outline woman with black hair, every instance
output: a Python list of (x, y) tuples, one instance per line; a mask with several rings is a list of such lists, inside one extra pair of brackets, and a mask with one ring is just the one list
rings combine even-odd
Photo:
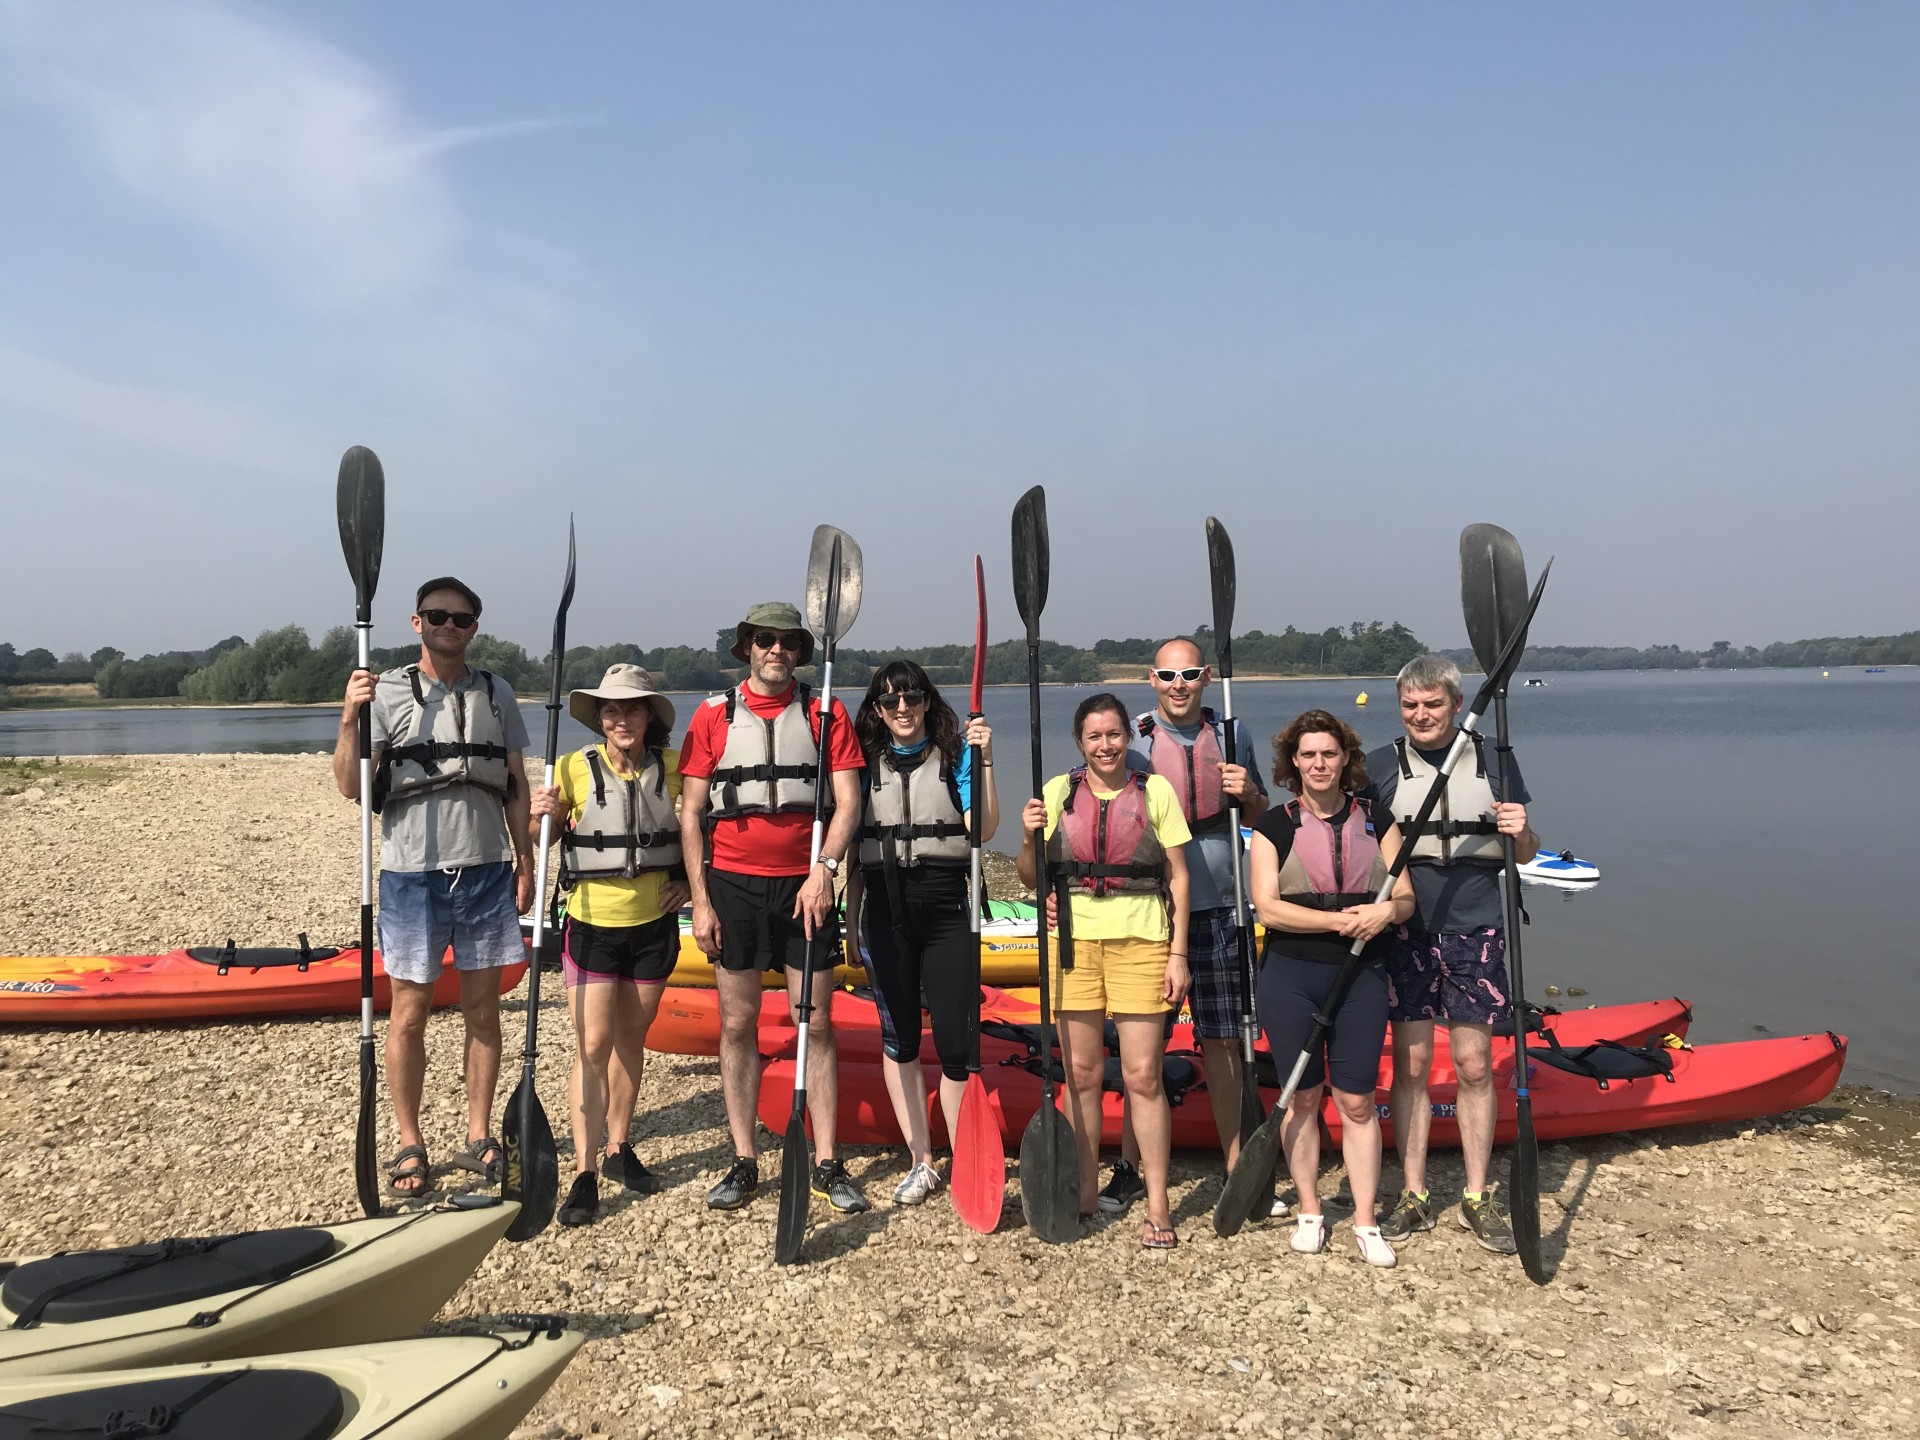
[(990, 728), (981, 716), (962, 723), (917, 663), (899, 659), (875, 672), (854, 723), (867, 763), (858, 869), (850, 881), (848, 907), (856, 937), (864, 932), (857, 917), (864, 896), (866, 945), (883, 1031), (885, 1078), (911, 1158), (911, 1168), (894, 1193), (895, 1204), (921, 1205), (945, 1183), (933, 1167), (926, 1088), (920, 1057), (923, 1007), (931, 1014), (934, 1043), (942, 1067), (941, 1102), (949, 1136), (955, 1133), (968, 1071), (970, 1015), (978, 1000), (973, 984), (969, 906), (969, 826), (972, 773), (970, 747), (980, 747), (985, 774), (980, 777), (982, 840), (992, 838), (999, 819)]
[(530, 808), (533, 834), (549, 813), (566, 823), (561, 840), (561, 884), (569, 889), (562, 966), (577, 1038), (569, 1089), (577, 1174), (558, 1216), (563, 1226), (590, 1224), (599, 1205), (596, 1171), (604, 1143), (606, 1171), (630, 1189), (651, 1194), (659, 1185), (627, 1140), (645, 1059), (645, 1041), (679, 954), (678, 910), (689, 898), (676, 807), (681, 790), (677, 750), (666, 748), (676, 712), (643, 668), (618, 663), (607, 670), (599, 688), (572, 690), (567, 707), (575, 719), (601, 735), (601, 741), (562, 758), (552, 788), (533, 787)]

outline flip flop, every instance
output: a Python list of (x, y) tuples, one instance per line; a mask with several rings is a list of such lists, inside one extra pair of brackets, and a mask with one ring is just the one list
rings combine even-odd
[(1143, 1223), (1142, 1242), (1143, 1249), (1167, 1251), (1178, 1247), (1178, 1236), (1176, 1230), (1171, 1227), (1159, 1227), (1148, 1221)]
[[(391, 1193), (402, 1199), (415, 1199), (435, 1189), (426, 1149), (421, 1145), (409, 1145), (402, 1148), (387, 1162), (388, 1186)], [(398, 1181), (418, 1179), (421, 1184), (411, 1189), (400, 1188)]]
[[(448, 1164), (481, 1175), (488, 1184), (500, 1184), (503, 1176), (504, 1148), (496, 1137), (489, 1135), (476, 1140), (470, 1140), (461, 1152), (456, 1153), (449, 1158)], [(482, 1158), (491, 1150), (495, 1157), (491, 1162)]]

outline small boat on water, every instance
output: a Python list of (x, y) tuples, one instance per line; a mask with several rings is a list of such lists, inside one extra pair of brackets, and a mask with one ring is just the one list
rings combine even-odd
[(1877, 674), (1886, 673), (1887, 666), (1870, 666), (1865, 668), (1864, 673), (1871, 674)]
[(1569, 850), (1554, 852), (1543, 849), (1534, 859), (1517, 867), (1523, 879), (1548, 883), (1584, 885), (1599, 880), (1600, 872), (1592, 862), (1577, 857)]
[(1549, 684), (1546, 680), (1536, 677), (1530, 677), (1523, 682), (1524, 688), (1545, 688)]

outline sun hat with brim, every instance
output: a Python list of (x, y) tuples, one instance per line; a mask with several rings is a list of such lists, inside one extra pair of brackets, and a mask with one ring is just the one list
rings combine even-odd
[(794, 663), (807, 664), (813, 655), (814, 642), (799, 611), (787, 602), (762, 602), (751, 607), (736, 629), (736, 641), (730, 652), (735, 658), (744, 662), (749, 659), (748, 648), (749, 637), (756, 630), (795, 631), (807, 636)]
[(621, 663), (608, 667), (598, 688), (584, 688), (571, 691), (568, 698), (568, 712), (585, 727), (605, 735), (599, 716), (599, 706), (602, 701), (648, 699), (660, 723), (671, 729), (675, 722), (675, 707), (657, 688), (649, 672), (637, 665)]

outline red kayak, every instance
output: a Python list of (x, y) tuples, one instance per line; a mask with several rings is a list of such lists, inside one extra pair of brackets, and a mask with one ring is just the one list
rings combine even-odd
[[(1564, 1045), (1575, 1046), (1608, 1039), (1637, 1045), (1670, 1033), (1684, 1037), (1691, 1018), (1687, 1001), (1673, 998), (1621, 1005), (1594, 1007), (1552, 1015), (1549, 1020)], [(718, 1054), (719, 1015), (718, 992), (712, 989), (669, 986), (647, 1038), (648, 1049), (663, 1053), (710, 1055)], [(882, 1056), (879, 1010), (869, 996), (842, 990), (834, 992), (831, 1017), (842, 1060), (879, 1060)], [(792, 1045), (795, 1035), (784, 991), (767, 991), (762, 996), (758, 1048), (763, 1056), (779, 1056)], [(982, 986), (982, 1019), (1020, 1025), (1037, 1025), (1038, 1008), (1021, 993)], [(1435, 1027), (1436, 1067), (1450, 1073), (1450, 1041), (1446, 1027)], [(1198, 1049), (1190, 1024), (1177, 1025), (1167, 1048), (1176, 1052)], [(938, 1063), (930, 1031), (923, 1033), (922, 1059)], [(992, 1036), (983, 1034), (983, 1045), (992, 1048)], [(1264, 1052), (1267, 1044), (1261, 1036), (1255, 1047)]]
[[(145, 1020), (358, 1013), (360, 1005), (360, 952), (358, 948), (304, 947), (196, 947), (153, 956), (0, 957), (0, 1023), (91, 1024)], [(436, 1007), (458, 1004), (460, 982), (449, 952), (432, 996)], [(374, 1002), (383, 1011), (390, 1007), (392, 989), (377, 954), (374, 958)], [(522, 961), (500, 968), (500, 987), (503, 994), (519, 983), (528, 966)]]
[[(1592, 1080), (1537, 1064), (1531, 1067), (1536, 1135), (1551, 1140), (1689, 1124), (1746, 1120), (1814, 1104), (1831, 1093), (1844, 1066), (1846, 1038), (1826, 1034), (1705, 1046), (1671, 1052), (1672, 1077), (1612, 1081), (1604, 1090)], [(853, 1144), (899, 1144), (901, 1137), (878, 1062), (843, 1062), (839, 1068), (838, 1139)], [(1023, 1064), (983, 1066), (989, 1102), (1005, 1136), (1017, 1138), (1040, 1105), (1041, 1079)], [(1217, 1139), (1205, 1085), (1195, 1084), (1171, 1108), (1175, 1148), (1217, 1148)], [(790, 1113), (793, 1064), (785, 1058), (770, 1062), (763, 1072), (759, 1115), (771, 1128), (783, 1128)], [(1452, 1083), (1436, 1083), (1432, 1090), (1432, 1146), (1458, 1148)], [(1122, 1096), (1111, 1089), (1103, 1094), (1102, 1144), (1119, 1144)], [(1511, 1141), (1516, 1131), (1510, 1069), (1499, 1088), (1498, 1141)], [(947, 1143), (938, 1101), (928, 1106), (935, 1144)], [(1337, 1144), (1340, 1120), (1329, 1099), (1322, 1111)], [(1383, 1074), (1377, 1100), (1385, 1114), (1390, 1076)], [(1262, 1089), (1263, 1104), (1270, 1106), (1278, 1100), (1278, 1089)]]

